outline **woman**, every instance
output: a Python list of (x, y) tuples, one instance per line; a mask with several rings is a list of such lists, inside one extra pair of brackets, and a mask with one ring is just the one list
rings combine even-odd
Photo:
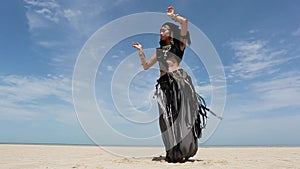
[(156, 92), (159, 108), (159, 123), (166, 152), (166, 161), (171, 162), (183, 162), (196, 154), (198, 147), (198, 138), (200, 138), (202, 129), (205, 125), (206, 119), (206, 112), (202, 104), (204, 100), (196, 93), (190, 77), (179, 65), (182, 59), (186, 45), (191, 43), (188, 30), (188, 23), (187, 19), (177, 14), (174, 14), (174, 7), (169, 7), (166, 13), (173, 21), (181, 23), (181, 29), (175, 24), (168, 22), (162, 25), (160, 32), (160, 47), (157, 49), (155, 54), (147, 61), (141, 45), (142, 44), (136, 43), (131, 44), (134, 48), (138, 49), (141, 62), (144, 69), (146, 70), (156, 63), (158, 60), (160, 69), (160, 77), (157, 81)]

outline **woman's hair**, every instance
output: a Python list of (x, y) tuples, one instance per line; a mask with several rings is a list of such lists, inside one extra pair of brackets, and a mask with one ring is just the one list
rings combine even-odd
[[(170, 33), (170, 37), (173, 39), (174, 45), (179, 46), (180, 46), (181, 42), (180, 40), (181, 38), (180, 32), (181, 32), (180, 28), (177, 25), (170, 22), (167, 22), (163, 24), (162, 27), (165, 26), (169, 29)], [(189, 31), (187, 31), (186, 40), (187, 44), (190, 45), (191, 43)], [(160, 46), (164, 46), (165, 44), (165, 42), (160, 39)]]

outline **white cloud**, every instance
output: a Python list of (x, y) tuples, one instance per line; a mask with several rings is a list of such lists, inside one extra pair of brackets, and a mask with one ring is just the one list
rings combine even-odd
[[(48, 1), (36, 0), (24, 0), (26, 10), (26, 15), (29, 22), (30, 29), (39, 28), (46, 23), (48, 27), (53, 27), (53, 24), (57, 24), (65, 25), (69, 26), (75, 30), (82, 33), (86, 33), (91, 34), (91, 31), (95, 31), (94, 27), (98, 25), (95, 21), (99, 19), (101, 15), (105, 10), (104, 4), (100, 2), (78, 1), (71, 1), (63, 3), (59, 1), (53, 0)], [(55, 29), (58, 26), (54, 25)], [(39, 17), (39, 20), (35, 19)], [(61, 22), (66, 21), (68, 22)], [(39, 23), (42, 22), (43, 24)]]
[(300, 95), (300, 72), (283, 72), (272, 78), (261, 81), (251, 82), (248, 86), (244, 88), (240, 88), (241, 92), (232, 93), (227, 96), (227, 107), (226, 114), (230, 120), (239, 120), (247, 118), (250, 116), (255, 117), (261, 117), (262, 113), (268, 115), (268, 118), (273, 118), (274, 114), (273, 113), (280, 110), (284, 110), (281, 116), (289, 116), (291, 112), (291, 114), (299, 113), (300, 112), (295, 112), (295, 108), (300, 107), (299, 97)]
[(251, 30), (247, 31), (251, 34), (257, 33), (259, 31), (256, 29)]
[(107, 71), (114, 71), (114, 70), (113, 66), (107, 65), (109, 66), (106, 66)]
[[(90, 36), (103, 24), (109, 21), (112, 15), (111, 11), (106, 10), (111, 10), (115, 7), (123, 4), (127, 1), (122, 0), (113, 2), (107, 1), (87, 0), (89, 1), (75, 0), (60, 1), (54, 0), (45, 1), (43, 0), (24, 0), (24, 5), (30, 33), (31, 33), (33, 44), (43, 48), (34, 48), (38, 50), (51, 49), (51, 59), (52, 63), (57, 69), (71, 71), (75, 58), (74, 57), (78, 55), (78, 52), (86, 40)], [(100, 49), (100, 46), (96, 47)]]
[[(110, 10), (118, 6), (124, 5), (129, 0), (105, 1), (89, 0), (85, 1), (79, 0), (64, 1), (50, 0), (46, 1), (42, 0), (24, 0), (24, 5), (27, 10), (26, 15), (28, 19), (30, 28), (39, 28), (42, 24), (38, 22), (44, 23), (49, 20), (48, 26), (52, 26), (53, 23), (58, 24), (66, 24), (71, 27), (75, 30), (85, 35), (89, 35), (95, 31), (99, 26), (100, 24), (105, 22), (105, 13), (108, 9)], [(40, 16), (39, 20), (35, 19)], [(60, 22), (62, 21), (68, 21), (66, 22)]]
[[(153, 99), (155, 86), (155, 82), (156, 76), (152, 76), (156, 73), (150, 72), (145, 72), (147, 71), (140, 72), (140, 74), (133, 77), (128, 76), (124, 71), (120, 71), (124, 73), (115, 74), (114, 80), (111, 85), (113, 101), (114, 106), (116, 106), (120, 112), (118, 112), (122, 114), (128, 118), (133, 119), (137, 121), (145, 121), (153, 119), (155, 115), (152, 110), (156, 111), (155, 107), (156, 103), (154, 104), (152, 103), (156, 101)], [(130, 67), (129, 64), (125, 66)], [(128, 68), (128, 72), (130, 72), (129, 70)]]
[(7, 98), (17, 102), (18, 101), (31, 101), (42, 98), (46, 96), (51, 96), (49, 95), (55, 96), (59, 99), (71, 103), (71, 97), (66, 93), (71, 92), (70, 85), (71, 87), (71, 80), (63, 76), (53, 76), (49, 75), (48, 77), (38, 77), (24, 76), (26, 77), (10, 75), (8, 76), (2, 76), (1, 81), (2, 83), (0, 87), (1, 92), (0, 96), (6, 96)]
[(81, 15), (83, 13), (79, 10), (75, 10), (75, 11), (70, 9), (66, 9), (62, 12), (64, 13), (64, 17), (68, 19), (70, 21), (74, 18), (75, 18)]
[(289, 60), (288, 58), (284, 58), (287, 52), (287, 51), (283, 49), (279, 50), (269, 47), (267, 41), (259, 40), (254, 41), (235, 41), (230, 43), (230, 45), (235, 52), (235, 56), (236, 62), (229, 67), (229, 73), (228, 77), (238, 78), (243, 79), (252, 79), (264, 75), (268, 74), (272, 74), (278, 71), (277, 66)]
[(294, 106), (300, 106), (299, 100), (300, 92), (300, 76), (299, 72), (289, 72), (287, 73), (282, 73), (277, 76), (274, 78), (266, 81), (258, 82), (255, 83), (251, 85), (253, 91), (260, 94), (260, 96), (259, 94), (260, 99), (265, 106), (264, 107), (271, 109), (282, 108)]
[(46, 20), (40, 16), (36, 14), (36, 13), (32, 11), (28, 11), (27, 13), (26, 11), (26, 16), (28, 20), (28, 22), (29, 30), (32, 31), (36, 28), (48, 27), (47, 26), (48, 24)]
[(38, 42), (37, 43), (37, 44), (46, 48), (52, 48), (57, 47), (64, 44), (62, 42), (54, 41), (40, 41)]
[(35, 10), (36, 13), (42, 15), (47, 19), (56, 23), (59, 21), (59, 18), (54, 15), (57, 15), (50, 10), (45, 8), (39, 10)]
[(24, 0), (25, 3), (29, 5), (41, 7), (54, 8), (60, 7), (59, 6), (55, 0), (49, 0), (45, 1), (39, 0)]
[[(57, 23), (60, 21), (61, 17), (60, 5), (54, 0), (47, 1), (35, 0), (24, 0), (25, 6), (27, 9), (26, 15), (28, 20), (29, 20), (29, 27), (32, 29), (41, 27), (41, 25), (45, 25), (46, 21), (44, 21), (44, 19), (52, 22)], [(35, 18), (39, 18), (38, 20)], [(39, 23), (42, 22), (43, 24)]]
[(300, 36), (300, 28), (299, 28), (291, 33), (293, 34), (291, 35), (296, 36)]
[(207, 85), (206, 83), (205, 85), (195, 86), (195, 88), (196, 92), (202, 96), (202, 97), (206, 97), (206, 98), (212, 95), (211, 94), (211, 93), (213, 89), (213, 86), (209, 84)]
[(72, 116), (73, 111), (72, 108), (71, 81), (69, 77), (48, 75), (47, 77), (21, 76), (9, 75), (7, 76), (0, 76), (0, 98), (1, 108), (0, 110), (1, 118), (26, 119), (31, 119), (37, 116), (46, 115), (55, 115), (58, 120), (67, 122), (69, 120), (58, 118), (63, 116), (63, 118)]
[(213, 137), (208, 141), (214, 144), (221, 145), (274, 145), (290, 144), (294, 145), (299, 144), (300, 138), (298, 132), (300, 128), (299, 124), (300, 116), (296, 114), (292, 115), (285, 115), (282, 112), (282, 116), (276, 116), (278, 117), (270, 116), (267, 118), (262, 118), (256, 119), (250, 118), (244, 119), (240, 119), (233, 121), (225, 116), (224, 121), (220, 125)]

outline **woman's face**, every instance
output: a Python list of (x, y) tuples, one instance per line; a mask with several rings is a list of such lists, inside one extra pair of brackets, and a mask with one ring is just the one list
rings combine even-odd
[(168, 30), (164, 25), (160, 30), (160, 34), (161, 40), (165, 40), (169, 38), (170, 34), (169, 28)]

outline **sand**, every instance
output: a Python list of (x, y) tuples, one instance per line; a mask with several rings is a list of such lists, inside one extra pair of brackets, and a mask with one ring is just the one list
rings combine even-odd
[[(200, 148), (195, 156), (185, 163), (168, 163), (163, 160), (164, 152), (164, 147), (106, 147), (102, 148), (95, 146), (73, 146), (51, 145), (20, 145), (0, 144), (0, 168), (3, 169), (149, 169), (172, 169), (181, 168), (185, 169), (204, 168), (219, 168), (223, 169), (230, 168), (238, 168), (242, 169), (251, 168), (272, 169), (277, 168), (281, 169), (288, 168), (300, 168), (300, 147), (208, 147)], [(124, 156), (125, 153), (130, 155), (128, 156)]]

